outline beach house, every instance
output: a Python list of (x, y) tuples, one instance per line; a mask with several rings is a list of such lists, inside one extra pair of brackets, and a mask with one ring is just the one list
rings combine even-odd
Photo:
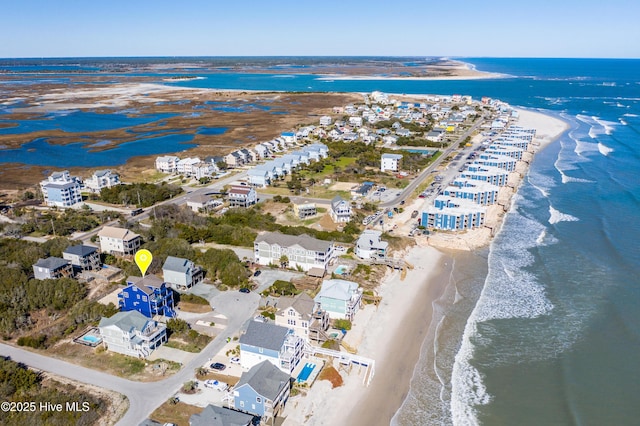
[(73, 270), (70, 261), (57, 257), (49, 257), (45, 259), (40, 259), (34, 264), (32, 266), (34, 274), (34, 278), (38, 280), (55, 279), (66, 277), (73, 277)]
[(119, 312), (109, 318), (103, 317), (100, 321), (98, 326), (104, 347), (109, 351), (140, 358), (147, 358), (151, 353), (155, 349), (167, 341), (166, 325), (146, 317), (136, 311), (129, 311), (127, 312)]
[(276, 304), (277, 310), (275, 316), (275, 324), (292, 329), (297, 336), (308, 342), (312, 340), (322, 342), (328, 340), (327, 334), (325, 333), (329, 326), (329, 316), (307, 293), (303, 292), (293, 297), (279, 297)]
[(396, 172), (400, 170), (403, 156), (399, 154), (392, 154), (386, 153), (381, 155), (381, 172), (389, 171)]
[(192, 414), (189, 420), (189, 426), (250, 426), (254, 424), (254, 415), (230, 409), (209, 404), (199, 413)]
[(79, 178), (74, 176), (70, 176), (69, 171), (53, 172), (48, 178), (40, 183), (40, 185), (45, 204), (51, 207), (72, 207), (82, 202), (81, 189), (81, 182)]
[(202, 281), (204, 277), (204, 272), (200, 267), (195, 265), (193, 261), (187, 259), (170, 256), (168, 256), (163, 266), (163, 274), (164, 282), (175, 289), (185, 290)]
[(101, 251), (105, 253), (124, 256), (133, 255), (139, 248), (141, 244), (141, 237), (129, 230), (117, 227), (108, 226), (104, 226), (98, 233)]
[(327, 126), (331, 124), (332, 122), (332, 118), (329, 116), (322, 116), (319, 121), (319, 124), (323, 126)]
[(202, 161), (197, 157), (192, 158), (185, 158), (178, 161), (176, 165), (176, 173), (181, 174), (187, 176), (194, 176), (194, 166), (200, 163)]
[(177, 164), (180, 160), (180, 158), (176, 156), (161, 156), (156, 158), (155, 165), (157, 170), (166, 173), (175, 173), (177, 170)]
[(499, 188), (495, 185), (480, 181), (474, 181), (457, 179), (453, 186), (449, 186), (442, 191), (443, 196), (454, 198), (470, 200), (477, 204), (484, 205), (491, 205), (497, 203)]
[(156, 315), (162, 315), (171, 318), (175, 317), (173, 291), (166, 284), (163, 280), (154, 275), (148, 275), (142, 278), (140, 277), (128, 277), (126, 281), (127, 285), (118, 295), (118, 302), (119, 308), (123, 311), (137, 311), (149, 318), (151, 318)]
[(315, 203), (305, 203), (303, 204), (294, 204), (293, 207), (294, 214), (300, 219), (304, 219), (308, 217), (313, 216), (317, 214), (317, 209)]
[(337, 194), (331, 201), (329, 210), (329, 214), (331, 218), (334, 223), (345, 223), (350, 221), (352, 212), (350, 202), (345, 200)]
[(233, 408), (253, 415), (261, 417), (261, 421), (267, 424), (270, 418), (274, 424), (274, 419), (282, 412), (290, 395), (291, 379), (289, 375), (281, 371), (268, 362), (265, 361), (256, 365), (248, 371), (243, 373), (233, 390)]
[(217, 200), (208, 195), (194, 195), (187, 198), (186, 202), (187, 206), (195, 212), (207, 212), (211, 209), (223, 204), (221, 200)]
[(316, 295), (314, 300), (322, 310), (325, 310), (332, 319), (345, 319), (352, 320), (362, 304), (362, 296), (363, 292), (357, 283), (340, 279), (331, 279), (322, 281), (321, 291)]
[(74, 269), (78, 271), (99, 269), (101, 265), (98, 249), (95, 247), (84, 245), (75, 245), (66, 248), (63, 252), (63, 259), (68, 260)]
[(247, 371), (256, 365), (266, 360), (282, 371), (289, 375), (299, 363), (302, 358), (303, 353), (304, 339), (296, 335), (292, 329), (274, 324), (256, 321), (250, 321), (245, 332), (239, 338), (241, 366), (243, 371)]
[(297, 141), (297, 137), (295, 133), (293, 132), (282, 132), (280, 138), (288, 145), (292, 145), (296, 143)]
[(313, 238), (305, 234), (295, 236), (274, 232), (263, 232), (257, 236), (254, 242), (254, 256), (256, 264), (265, 265), (275, 265), (293, 268), (299, 268), (307, 272), (313, 268), (319, 268), (325, 272), (328, 265), (335, 255), (333, 242), (326, 241)]
[(257, 195), (256, 190), (252, 187), (248, 186), (234, 185), (228, 190), (227, 194), (230, 207), (248, 207), (257, 203)]
[(95, 172), (91, 177), (84, 182), (86, 188), (95, 193), (100, 192), (104, 188), (109, 188), (121, 184), (119, 175), (115, 173), (110, 170), (100, 170)]
[(247, 171), (247, 175), (250, 186), (263, 188), (269, 186), (271, 183), (269, 171), (263, 167), (257, 166)]
[(364, 230), (359, 237), (356, 243), (354, 252), (360, 259), (385, 259), (387, 252), (388, 242), (381, 240), (382, 231), (374, 230)]

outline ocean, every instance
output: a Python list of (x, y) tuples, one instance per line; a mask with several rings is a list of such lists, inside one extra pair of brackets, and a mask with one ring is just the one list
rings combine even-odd
[[(188, 70), (204, 79), (169, 83), (176, 86), (250, 90), (383, 92), (425, 94), (458, 94), (498, 98), (511, 104), (558, 116), (569, 123), (570, 130), (536, 155), (500, 231), (489, 247), (472, 253), (456, 254), (451, 284), (435, 306), (434, 320), (429, 331), (435, 344), (423, 346), (407, 398), (392, 422), (398, 425), (626, 425), (640, 424), (640, 365), (640, 248), (640, 60), (558, 59), (509, 59), (469, 58), (463, 60), (483, 71), (507, 74), (509, 78), (465, 81), (432, 81), (330, 80), (313, 75), (251, 74), (198, 74), (198, 70)], [(65, 76), (46, 75), (46, 79), (65, 81)]]

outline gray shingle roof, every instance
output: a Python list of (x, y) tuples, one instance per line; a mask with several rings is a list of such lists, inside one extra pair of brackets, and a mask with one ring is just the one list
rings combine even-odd
[(51, 270), (55, 270), (70, 264), (68, 260), (56, 257), (51, 257), (44, 259), (39, 259), (34, 266)]
[(100, 321), (99, 327), (104, 327), (114, 325), (120, 329), (129, 332), (133, 329), (139, 330), (143, 330), (149, 319), (137, 311), (127, 311), (125, 312), (119, 312), (108, 318), (103, 317)]
[(293, 298), (289, 297), (281, 297), (278, 301), (278, 313), (282, 312), (292, 306), (299, 314), (301, 314), (303, 319), (308, 320), (310, 319), (312, 314), (315, 303), (310, 296), (303, 292)]
[(277, 244), (282, 247), (290, 247), (294, 245), (298, 245), (307, 250), (318, 251), (324, 252), (334, 243), (327, 241), (319, 240), (315, 238), (311, 237), (306, 234), (302, 234), (297, 236), (283, 234), (275, 232), (266, 232), (257, 236), (255, 241), (256, 243), (265, 242), (271, 245), (273, 244)]
[(179, 258), (171, 256), (168, 256), (163, 266), (163, 270), (175, 271), (176, 272), (186, 273), (189, 268), (191, 262), (187, 259)]
[(83, 245), (74, 245), (76, 246), (71, 246), (66, 249), (65, 249), (64, 253), (75, 255), (82, 257), (89, 255), (97, 251), (97, 248), (95, 247)]
[(254, 366), (248, 372), (243, 373), (235, 387), (236, 390), (243, 385), (248, 385), (265, 398), (273, 401), (284, 387), (289, 385), (290, 376), (283, 372), (268, 361), (264, 361)]
[(250, 424), (253, 419), (252, 415), (229, 409), (212, 405), (208, 405), (200, 414), (194, 414), (190, 417), (189, 426), (245, 426)]
[(265, 323), (254, 321), (250, 321), (246, 331), (239, 339), (240, 343), (272, 350), (279, 351), (282, 347), (289, 331), (286, 327), (279, 326), (274, 324)]

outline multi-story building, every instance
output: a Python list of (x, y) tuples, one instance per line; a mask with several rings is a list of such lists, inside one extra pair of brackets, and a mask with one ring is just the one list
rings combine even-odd
[(303, 219), (317, 214), (317, 209), (315, 203), (305, 203), (303, 204), (294, 204), (293, 207), (294, 213), (299, 219)]
[(290, 380), (290, 375), (281, 371), (265, 360), (242, 374), (238, 382), (234, 387), (233, 394), (233, 408), (260, 417), (264, 424), (268, 424), (271, 418), (271, 424), (275, 424), (275, 418), (283, 411), (290, 394), (291, 385)]
[(381, 159), (381, 172), (389, 171), (396, 172), (400, 170), (403, 156), (399, 154), (393, 154), (385, 153), (387, 154), (382, 154)]
[(186, 259), (170, 256), (168, 256), (163, 266), (163, 277), (165, 282), (175, 289), (180, 289), (185, 290), (202, 281), (204, 277), (204, 272), (200, 267), (195, 265), (193, 261)]
[(343, 199), (338, 195), (331, 200), (329, 212), (330, 216), (334, 223), (345, 223), (351, 221), (351, 207), (350, 202)]
[(305, 271), (309, 271), (313, 268), (319, 268), (325, 272), (330, 261), (335, 255), (333, 242), (325, 241), (316, 239), (304, 234), (296, 236), (273, 232), (265, 232), (258, 235), (254, 242), (254, 248), (255, 262), (261, 265), (279, 265), (294, 268), (299, 268)]
[(175, 173), (177, 170), (177, 164), (180, 160), (180, 158), (176, 156), (161, 156), (157, 157), (155, 162), (156, 168), (159, 171), (167, 173)]
[(84, 183), (86, 188), (94, 192), (100, 192), (104, 188), (109, 188), (121, 184), (119, 174), (114, 173), (110, 170), (100, 170), (93, 173), (91, 178), (87, 179)]
[(141, 237), (130, 230), (116, 227), (104, 226), (103, 228), (98, 234), (100, 241), (100, 247), (102, 252), (122, 256), (133, 255), (139, 248), (141, 244)]
[(154, 275), (148, 275), (144, 277), (127, 277), (127, 286), (118, 295), (119, 308), (123, 311), (129, 311), (134, 310), (139, 312), (148, 318), (152, 318), (156, 315), (162, 315), (171, 318), (175, 317), (173, 291), (166, 284), (163, 280)]
[(382, 231), (373, 230), (364, 230), (356, 242), (354, 253), (361, 259), (384, 259), (387, 253), (388, 243), (381, 240)]
[(247, 371), (256, 365), (264, 361), (268, 361), (283, 372), (289, 375), (291, 374), (302, 358), (303, 352), (304, 340), (298, 336), (289, 328), (267, 323), (256, 321), (250, 321), (245, 333), (241, 335), (239, 340), (241, 365), (243, 371)]
[(277, 303), (277, 311), (275, 315), (275, 324), (294, 330), (296, 335), (308, 342), (311, 341), (323, 342), (329, 339), (329, 336), (325, 333), (329, 326), (329, 315), (309, 296), (304, 292), (294, 297), (279, 297)]
[(421, 224), (428, 228), (456, 231), (478, 228), (483, 226), (486, 212), (486, 208), (482, 207), (470, 200), (451, 198), (444, 196), (438, 196), (435, 201), (433, 206), (429, 207), (422, 215)]
[(109, 318), (102, 317), (98, 327), (101, 335), (103, 344), (107, 350), (123, 354), (140, 358), (147, 358), (151, 353), (155, 349), (167, 340), (166, 326), (163, 324), (144, 316), (136, 311), (130, 311), (126, 312), (119, 312)]
[(229, 202), (231, 207), (248, 207), (257, 203), (257, 193), (253, 187), (245, 186), (232, 186), (227, 193)]
[(64, 250), (63, 255), (63, 259), (70, 261), (73, 268), (80, 271), (87, 270), (92, 270), (100, 268), (100, 259), (97, 247), (82, 245), (74, 245), (76, 246), (71, 246)]
[(362, 296), (363, 292), (357, 283), (339, 279), (332, 279), (323, 281), (320, 291), (314, 299), (321, 309), (327, 312), (331, 319), (345, 319), (352, 320), (362, 304)]
[(45, 259), (39, 259), (33, 266), (34, 278), (39, 280), (52, 279), (56, 279), (66, 277), (73, 277), (73, 270), (70, 261), (56, 257), (49, 257)]
[(42, 181), (40, 184), (45, 203), (49, 206), (54, 207), (71, 207), (82, 202), (81, 189), (81, 182), (79, 178), (74, 176), (70, 176), (69, 171), (65, 171), (59, 172), (55, 172), (50, 175), (47, 180)]

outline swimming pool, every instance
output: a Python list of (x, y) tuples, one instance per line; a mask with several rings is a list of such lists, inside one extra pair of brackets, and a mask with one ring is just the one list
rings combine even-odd
[(94, 344), (98, 343), (102, 340), (101, 338), (90, 335), (85, 335), (81, 337), (81, 341), (82, 340), (86, 342)]
[(313, 371), (316, 366), (314, 363), (306, 363), (302, 370), (301, 371), (298, 375), (297, 380), (297, 382), (303, 382), (307, 380)]
[(337, 275), (343, 275), (347, 274), (348, 270), (347, 266), (343, 265), (338, 265), (340, 266), (337, 266), (334, 272)]

